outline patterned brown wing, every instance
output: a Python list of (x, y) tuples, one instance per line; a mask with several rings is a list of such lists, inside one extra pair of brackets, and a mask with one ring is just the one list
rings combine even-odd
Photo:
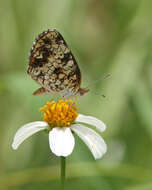
[(35, 41), (30, 53), (29, 60), (29, 66), (27, 71), (30, 76), (38, 83), (42, 86), (42, 89), (35, 92), (36, 95), (40, 94), (41, 91), (43, 95), (46, 90), (46, 93), (59, 93), (63, 96), (72, 96), (78, 94), (82, 95), (88, 91), (80, 88), (81, 80), (81, 75), (80, 70), (76, 61), (73, 55), (62, 36), (57, 30), (47, 30), (40, 34), (36, 40)]

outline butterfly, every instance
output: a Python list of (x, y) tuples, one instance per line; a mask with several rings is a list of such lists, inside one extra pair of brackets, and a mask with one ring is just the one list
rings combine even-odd
[(84, 89), (80, 87), (81, 83), (81, 73), (77, 63), (72, 53), (64, 39), (60, 33), (56, 30), (55, 29), (51, 30), (50, 29), (46, 31), (45, 31), (38, 35), (31, 49), (29, 59), (29, 66), (27, 72), (32, 78), (34, 80), (39, 84), (41, 85), (41, 88), (40, 88), (33, 93), (33, 95), (55, 94), (58, 93), (63, 97), (70, 97), (78, 95), (82, 95), (88, 92), (90, 90), (88, 89)]

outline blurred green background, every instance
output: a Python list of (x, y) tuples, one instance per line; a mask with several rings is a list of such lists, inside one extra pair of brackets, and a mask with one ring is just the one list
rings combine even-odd
[[(152, 190), (152, 184), (152, 88), (152, 8), (152, 0), (61, 0), (45, 0), (41, 1), (35, 0), (0, 0), (0, 120), (1, 124), (0, 129), (0, 190), (21, 190), (59, 189), (59, 158), (54, 156), (50, 151), (48, 143), (48, 136), (43, 132), (34, 135), (21, 145), (17, 151), (12, 151), (11, 146), (13, 136), (18, 128), (25, 123), (42, 119), (41, 115), (38, 110), (46, 101), (51, 99), (51, 96), (39, 97), (32, 96), (33, 91), (37, 89), (38, 85), (27, 75), (28, 59), (29, 51), (35, 38), (44, 30), (56, 28), (64, 37), (76, 58), (82, 73), (82, 87), (90, 86), (90, 92), (82, 97), (77, 99), (81, 113), (98, 117), (107, 124), (107, 130), (102, 135), (108, 145), (108, 152), (101, 160), (95, 161), (92, 156), (87, 147), (76, 137), (76, 145), (73, 153), (67, 159), (67, 172), (68, 178), (66, 182), (66, 190), (75, 190), (79, 189), (96, 190)], [(107, 73), (111, 73), (111, 77), (91, 85), (95, 80), (100, 79)], [(101, 97), (103, 93), (107, 98)]]

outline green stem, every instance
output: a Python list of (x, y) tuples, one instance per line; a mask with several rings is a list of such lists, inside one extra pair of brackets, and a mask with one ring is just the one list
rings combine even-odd
[(64, 190), (65, 176), (65, 172), (66, 162), (66, 158), (62, 156), (61, 157), (61, 190)]

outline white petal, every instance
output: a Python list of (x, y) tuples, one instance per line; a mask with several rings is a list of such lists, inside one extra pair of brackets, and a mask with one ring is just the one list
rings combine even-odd
[(73, 135), (69, 127), (59, 128), (58, 126), (57, 128), (53, 128), (49, 133), (49, 142), (51, 151), (57, 156), (63, 156), (65, 157), (71, 154), (73, 150), (75, 142)]
[(104, 141), (102, 137), (93, 130), (80, 124), (73, 124), (72, 126), (71, 124), (71, 129), (77, 134), (88, 147), (92, 153), (95, 159), (99, 159), (100, 158), (106, 153), (107, 149), (106, 143)]
[(46, 129), (48, 126), (49, 125), (45, 122), (41, 121), (35, 121), (37, 122), (32, 122), (25, 125), (20, 128), (16, 133), (13, 140), (12, 147), (13, 149), (17, 149), (22, 142), (29, 137), (35, 133), (42, 130)]
[(100, 120), (95, 117), (91, 116), (87, 116), (80, 114), (79, 114), (75, 121), (78, 122), (80, 122), (95, 126), (98, 131), (102, 132), (106, 129), (106, 125)]

